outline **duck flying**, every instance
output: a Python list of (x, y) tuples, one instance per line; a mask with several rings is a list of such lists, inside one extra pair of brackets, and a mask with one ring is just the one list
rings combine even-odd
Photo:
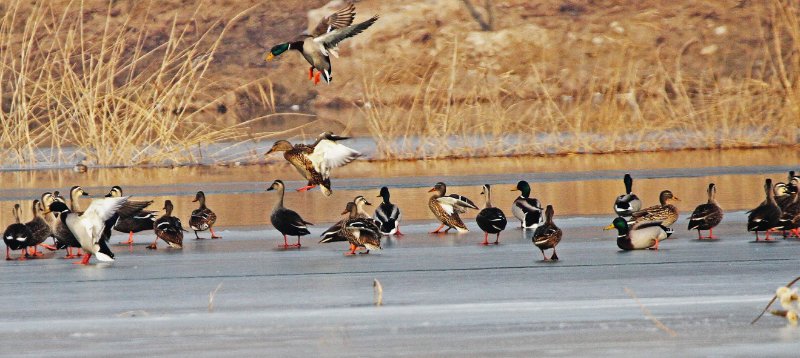
[[(289, 50), (298, 50), (311, 66), (309, 70), (309, 79), (313, 80), (315, 85), (320, 82), (320, 75), (329, 84), (332, 79), (332, 70), (330, 56), (338, 57), (337, 47), (340, 42), (364, 31), (378, 20), (378, 14), (367, 20), (353, 25), (355, 14), (355, 6), (350, 2), (347, 6), (322, 19), (312, 32), (305, 31), (292, 41), (279, 44), (272, 47), (265, 57), (265, 61), (270, 61)], [(315, 68), (318, 72), (314, 73)]]

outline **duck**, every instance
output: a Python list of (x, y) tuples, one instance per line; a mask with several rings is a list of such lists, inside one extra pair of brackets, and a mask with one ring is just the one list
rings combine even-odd
[(428, 204), (429, 208), (437, 219), (441, 222), (441, 225), (435, 230), (430, 233), (434, 234), (438, 234), (443, 227), (449, 227), (443, 232), (446, 233), (452, 229), (456, 229), (458, 233), (465, 233), (469, 231), (461, 219), (458, 213), (465, 213), (467, 209), (473, 209), (477, 210), (478, 208), (471, 200), (464, 196), (456, 194), (446, 195), (447, 185), (442, 182), (438, 182), (428, 192), (434, 193), (430, 198)]
[(747, 231), (752, 231), (756, 233), (756, 241), (760, 241), (758, 231), (766, 231), (764, 241), (770, 241), (774, 240), (769, 237), (770, 231), (772, 231), (780, 226), (779, 222), (782, 212), (775, 199), (772, 183), (772, 179), (766, 178), (764, 186), (766, 197), (764, 202), (754, 209), (748, 212)]
[(49, 210), (53, 212), (59, 212), (59, 220), (65, 225), (78, 241), (84, 253), (81, 261), (74, 262), (75, 264), (88, 265), (91, 257), (94, 256), (101, 262), (114, 262), (114, 256), (106, 242), (102, 237), (102, 234), (105, 223), (128, 199), (127, 197), (120, 197), (116, 198), (104, 198), (94, 199), (87, 209), (82, 213), (72, 212), (64, 203), (58, 202), (54, 202), (50, 204)]
[(656, 221), (637, 223), (630, 225), (626, 219), (622, 217), (617, 217), (603, 230), (612, 230), (616, 228), (618, 232), (617, 241), (617, 246), (621, 249), (627, 251), (641, 249), (649, 249), (658, 250), (660, 241), (667, 238), (667, 233), (666, 228), (661, 223)]
[[(343, 241), (348, 241), (347, 237), (341, 235), (343, 226), (350, 217), (343, 219), (333, 225), (321, 234), (322, 239), (319, 243), (325, 243)], [(357, 217), (363, 219), (372, 219), (365, 209), (365, 206), (370, 206), (372, 205), (364, 196), (360, 195), (355, 197), (351, 203), (353, 203), (355, 207)], [(348, 214), (349, 211), (342, 213), (342, 215)]]
[[(289, 50), (298, 50), (311, 66), (309, 70), (309, 79), (313, 80), (315, 85), (320, 82), (320, 75), (329, 84), (332, 79), (332, 72), (330, 54), (338, 58), (337, 47), (340, 42), (361, 33), (375, 23), (378, 19), (378, 14), (363, 22), (352, 25), (355, 17), (355, 8), (352, 2), (345, 7), (322, 19), (311, 33), (305, 31), (293, 40), (273, 46), (266, 55), (265, 60), (270, 61)], [(315, 68), (318, 72), (314, 74)]]
[(787, 191), (791, 194), (797, 192), (800, 187), (799, 183), (794, 179), (800, 179), (798, 176), (797, 178), (795, 171), (791, 170), (793, 171), (789, 171), (788, 176), (788, 180), (789, 184), (787, 184)]
[(620, 195), (615, 199), (614, 210), (618, 216), (629, 217), (635, 212), (641, 210), (642, 203), (636, 194), (632, 193), (633, 180), (630, 174), (626, 173), (624, 176), (623, 181), (626, 189), (625, 194)]
[(153, 222), (153, 227), (156, 237), (155, 241), (150, 245), (147, 246), (148, 249), (157, 249), (157, 245), (158, 239), (162, 239), (172, 248), (181, 249), (183, 240), (183, 232), (186, 231), (182, 226), (180, 219), (172, 215), (174, 208), (173, 203), (169, 200), (165, 200), (163, 209), (165, 214)]
[[(70, 211), (77, 213), (81, 213), (80, 198), (83, 197), (88, 197), (91, 195), (80, 186), (74, 186), (69, 190), (70, 206)], [(62, 199), (58, 199), (60, 195), (56, 190), (55, 195), (58, 201), (63, 201)]]
[(531, 188), (528, 182), (523, 180), (518, 182), (515, 188), (510, 191), (520, 191), (521, 195), (515, 199), (512, 205), (512, 213), (520, 222), (520, 227), (523, 229), (532, 229), (534, 230), (543, 223), (542, 207), (538, 199), (534, 198), (530, 198)]
[(784, 238), (786, 238), (786, 231), (790, 231), (792, 235), (800, 238), (800, 194), (796, 191), (792, 193), (792, 200), (781, 210), (782, 212), (779, 222), (780, 229), (784, 231)]
[[(73, 253), (73, 248), (80, 248), (81, 246), (78, 240), (64, 223), (60, 219), (61, 211), (56, 211), (50, 210), (50, 206), (56, 202), (62, 203), (66, 207), (66, 200), (56, 191), (51, 194), (46, 192), (42, 196), (42, 202), (47, 210), (45, 213), (45, 220), (50, 225), (52, 234), (56, 241), (56, 247), (59, 249), (66, 249), (67, 253), (63, 258), (70, 259), (82, 256), (80, 251)], [(72, 191), (76, 192), (70, 195), (76, 197), (73, 202), (77, 205), (77, 197), (87, 194), (77, 187), (73, 187)]]
[(3, 235), (3, 239), (7, 248), (6, 253), (6, 260), (12, 260), (10, 256), (10, 251), (17, 250), (21, 250), (18, 260), (22, 261), (26, 260), (27, 254), (27, 246), (28, 242), (32, 236), (32, 234), (28, 228), (20, 222), (21, 208), (18, 203), (13, 206), (12, 213), (16, 221), (7, 227)]
[(489, 245), (488, 238), (488, 234), (496, 234), (495, 246), (499, 244), (499, 234), (506, 228), (507, 222), (506, 216), (501, 209), (492, 206), (491, 201), (491, 188), (489, 184), (483, 184), (481, 193), (485, 198), (484, 208), (476, 215), (476, 222), (481, 229), (485, 234), (484, 241), (480, 244), (485, 245)]
[[(106, 222), (106, 226), (104, 230), (104, 238), (109, 239), (112, 229), (123, 233), (129, 233), (128, 240), (119, 243), (130, 245), (134, 243), (133, 237), (134, 233), (153, 229), (156, 219), (156, 211), (143, 210), (154, 202), (152, 201), (133, 201), (129, 200)], [(113, 186), (109, 192), (105, 197), (123, 197), (123, 191), (120, 186)]]
[(653, 206), (634, 212), (631, 216), (634, 223), (655, 222), (660, 222), (663, 227), (669, 227), (676, 222), (679, 216), (678, 209), (669, 202), (674, 201), (679, 201), (681, 200), (669, 190), (663, 190), (659, 196), (660, 205)]
[(213, 228), (217, 218), (216, 214), (206, 206), (206, 198), (203, 191), (197, 191), (195, 198), (192, 202), (199, 202), (199, 208), (192, 211), (189, 221), (189, 225), (196, 235), (196, 239), (201, 239), (196, 232), (209, 230), (211, 234), (211, 239), (218, 239), (222, 237), (215, 234)]
[[(782, 207), (791, 200), (791, 197), (788, 184), (781, 182), (779, 182), (774, 185), (773, 190), (775, 200), (779, 207)], [(766, 204), (765, 200), (762, 204)]]
[(306, 186), (296, 190), (303, 192), (311, 189), (319, 185), (323, 194), (327, 196), (332, 195), (330, 178), (331, 170), (346, 165), (362, 155), (356, 151), (337, 142), (350, 138), (336, 135), (331, 132), (324, 132), (319, 135), (314, 143), (310, 145), (300, 144), (293, 145), (285, 140), (276, 141), (271, 148), (264, 156), (277, 152), (284, 152), (284, 157), (308, 182)]
[(53, 199), (56, 201), (58, 201), (66, 204), (67, 202), (65, 198), (60, 194), (60, 191), (57, 191), (57, 190), (53, 192)]
[(775, 198), (778, 205), (783, 211), (787, 206), (791, 204), (794, 198), (793, 195), (797, 191), (792, 188), (797, 187), (800, 183), (800, 177), (794, 177), (790, 179), (789, 184), (780, 183), (782, 186), (772, 192), (776, 192)]
[[(688, 230), (698, 230), (698, 240), (707, 239), (716, 239), (717, 237), (713, 236), (713, 228), (719, 224), (723, 218), (723, 211), (717, 203), (715, 199), (716, 191), (716, 187), (714, 183), (710, 183), (708, 186), (707, 191), (708, 198), (707, 203), (699, 205), (694, 210), (689, 219)], [(701, 233), (701, 230), (709, 230), (709, 235), (704, 237)]]
[[(51, 228), (45, 220), (40, 214), (45, 211), (42, 206), (40, 200), (36, 199), (32, 203), (32, 220), (25, 223), (25, 225), (31, 233), (31, 235), (26, 243), (26, 245), (29, 249), (29, 254), (33, 256), (41, 256), (42, 254), (37, 248), (37, 246), (41, 246), (49, 250), (56, 250), (56, 247), (48, 245), (44, 243), (46, 239), (52, 236)], [(31, 248), (33, 252), (30, 252)]]
[(382, 197), (382, 203), (375, 209), (374, 218), (378, 223), (381, 231), (384, 235), (392, 235), (403, 236), (403, 234), (400, 230), (400, 224), (401, 212), (398, 206), (390, 202), (390, 193), (388, 187), (384, 186), (380, 190), (378, 197)]
[[(278, 199), (270, 216), (270, 220), (272, 224), (284, 237), (283, 249), (294, 247), (301, 248), (300, 237), (311, 234), (306, 225), (314, 225), (302, 219), (300, 215), (294, 211), (284, 207), (283, 202), (284, 202), (285, 186), (281, 180), (275, 180), (267, 189), (267, 191), (278, 191)], [(297, 243), (290, 245), (287, 241), (287, 235), (297, 237)]]
[(349, 214), (348, 218), (342, 226), (339, 236), (346, 237), (350, 245), (350, 249), (344, 255), (354, 255), (359, 248), (365, 248), (366, 252), (359, 252), (362, 254), (369, 254), (370, 250), (381, 250), (380, 240), (382, 236), (380, 229), (373, 219), (360, 216), (356, 204), (351, 202), (347, 204), (344, 214)]
[[(563, 234), (561, 229), (553, 222), (554, 210), (553, 205), (547, 205), (545, 212), (545, 222), (535, 230), (532, 239), (534, 245), (541, 250), (545, 262), (546, 261), (551, 260), (555, 261), (559, 260), (556, 251), (556, 247), (561, 240)], [(553, 252), (549, 260), (543, 251), (547, 249), (553, 249)]]

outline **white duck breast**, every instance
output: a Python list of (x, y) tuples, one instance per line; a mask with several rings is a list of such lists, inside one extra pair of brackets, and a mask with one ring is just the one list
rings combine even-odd
[(101, 251), (99, 242), (105, 225), (105, 221), (112, 217), (115, 213), (128, 199), (128, 197), (115, 197), (109, 198), (95, 199), (83, 214), (69, 213), (66, 218), (66, 222), (67, 226), (80, 243), (83, 250), (95, 255), (99, 261), (115, 261), (111, 256)]

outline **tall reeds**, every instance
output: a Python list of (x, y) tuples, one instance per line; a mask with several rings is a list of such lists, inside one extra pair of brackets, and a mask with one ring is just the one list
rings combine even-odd
[[(599, 153), (626, 151), (651, 151), (694, 148), (731, 148), (797, 145), (800, 125), (800, 108), (797, 77), (800, 72), (800, 24), (797, 5), (792, 1), (771, 0), (767, 24), (762, 29), (761, 51), (741, 73), (723, 75), (714, 68), (689, 74), (684, 72), (682, 54), (697, 41), (687, 41), (676, 57), (665, 61), (660, 51), (633, 49), (623, 43), (615, 53), (598, 62), (584, 82), (570, 83), (545, 63), (532, 61), (525, 76), (489, 71), (481, 72), (459, 48), (457, 36), (444, 50), (420, 52), (415, 58), (393, 57), (393, 63), (364, 74), (364, 113), (383, 158), (403, 158), (465, 156), (493, 156), (535, 154)], [(408, 73), (419, 74), (419, 85), (412, 90), (390, 84)]]
[[(82, 156), (99, 165), (118, 165), (157, 164), (198, 161), (198, 148), (211, 143), (240, 140), (254, 136), (246, 130), (247, 122), (231, 126), (215, 125), (213, 121), (197, 119), (200, 115), (216, 107), (215, 99), (197, 101), (211, 83), (205, 77), (226, 32), (248, 9), (225, 21), (221, 19), (204, 30), (189, 22), (179, 25), (176, 16), (168, 26), (149, 26), (149, 11), (133, 25), (130, 17), (112, 23), (112, 2), (108, 2), (104, 28), (99, 36), (90, 34), (84, 23), (84, 2), (73, 1), (65, 8), (54, 8), (46, 1), (32, 3), (20, 0), (12, 0), (1, 10), (6, 11), (0, 19), (0, 79), (0, 160), (7, 164), (33, 165), (43, 158), (53, 163), (75, 162)], [(265, 103), (274, 105), (265, 91), (260, 90)], [(74, 148), (76, 154), (69, 155), (63, 150), (67, 147)]]

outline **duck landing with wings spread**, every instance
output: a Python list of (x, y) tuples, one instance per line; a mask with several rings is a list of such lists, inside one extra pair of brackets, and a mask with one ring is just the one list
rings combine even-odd
[[(311, 66), (309, 70), (309, 79), (313, 80), (315, 85), (320, 82), (320, 75), (329, 84), (332, 79), (332, 72), (330, 56), (338, 57), (337, 48), (339, 42), (363, 32), (378, 20), (378, 14), (365, 21), (354, 25), (352, 24), (355, 17), (355, 6), (351, 3), (345, 7), (322, 19), (312, 32), (305, 31), (292, 41), (279, 44), (272, 47), (264, 60), (269, 61), (289, 50), (298, 50)], [(318, 72), (314, 73), (315, 68)]]
[(330, 171), (334, 168), (344, 166), (357, 158), (361, 153), (336, 142), (350, 138), (336, 135), (330, 132), (323, 132), (312, 145), (298, 144), (293, 145), (285, 140), (278, 140), (264, 156), (267, 156), (274, 152), (284, 152), (284, 158), (295, 167), (300, 174), (309, 181), (307, 186), (297, 189), (299, 191), (306, 191), (320, 185), (324, 195), (329, 197), (332, 193), (330, 178)]

